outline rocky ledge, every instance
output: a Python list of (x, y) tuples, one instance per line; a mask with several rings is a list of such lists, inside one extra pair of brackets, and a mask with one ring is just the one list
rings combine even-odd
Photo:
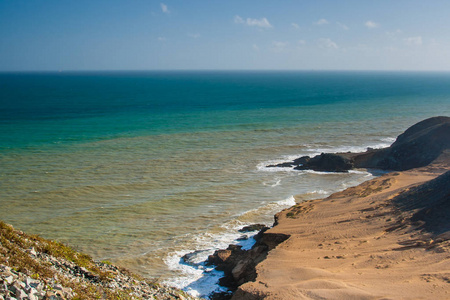
[(297, 170), (308, 170), (334, 172), (346, 172), (351, 169), (356, 168), (370, 168), (374, 169), (402, 171), (425, 166), (430, 163), (443, 153), (444, 150), (450, 148), (450, 117), (440, 116), (427, 119), (416, 124), (407, 129), (403, 134), (399, 135), (395, 142), (390, 147), (379, 149), (369, 149), (363, 153), (339, 153), (335, 154), (323, 153), (312, 158), (308, 156), (301, 157), (291, 162), (287, 162), (275, 165), (270, 165), (266, 167), (293, 167)]
[(95, 262), (88, 255), (74, 251), (73, 249), (55, 241), (50, 241), (34, 235), (28, 235), (15, 229), (11, 226), (0, 221), (0, 300), (34, 300), (47, 299), (51, 300), (76, 299), (197, 299), (179, 290), (163, 286), (158, 283), (143, 279), (123, 268), (115, 266), (108, 262)]
[(257, 224), (242, 228), (240, 232), (246, 232), (251, 229), (260, 229), (259, 233), (253, 238), (257, 241), (250, 250), (243, 250), (241, 245), (231, 245), (226, 249), (217, 250), (214, 254), (208, 257), (207, 265), (214, 265), (217, 270), (224, 272), (224, 276), (220, 279), (219, 284), (229, 289), (229, 293), (221, 293), (213, 295), (211, 299), (230, 299), (234, 291), (241, 285), (247, 282), (255, 280), (257, 276), (255, 266), (265, 259), (269, 251), (273, 249), (279, 244), (287, 240), (290, 236), (283, 234), (270, 234), (266, 232), (269, 228), (263, 225)]

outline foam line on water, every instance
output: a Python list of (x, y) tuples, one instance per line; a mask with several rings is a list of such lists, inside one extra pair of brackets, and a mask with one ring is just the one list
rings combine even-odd
[(358, 153), (367, 151), (368, 148), (377, 149), (388, 147), (396, 140), (391, 137), (381, 138), (380, 143), (374, 143), (363, 146), (344, 146), (324, 148), (316, 148), (309, 146), (310, 147), (297, 155), (289, 155), (283, 156), (278, 159), (274, 159), (262, 162), (257, 165), (257, 170), (261, 171), (270, 172), (287, 172), (292, 171), (296, 172), (293, 167), (266, 167), (269, 165), (275, 165), (283, 163), (292, 161), (300, 157), (304, 156), (308, 156), (313, 157), (322, 153), (345, 153), (347, 152)]
[[(285, 199), (269, 203), (259, 208), (245, 212), (237, 216), (232, 220), (220, 226), (222, 230), (217, 233), (210, 232), (206, 232), (202, 234), (192, 235), (189, 239), (195, 243), (192, 248), (174, 251), (168, 254), (164, 261), (170, 270), (176, 271), (178, 275), (163, 282), (164, 283), (184, 290), (194, 296), (200, 297), (205, 297), (214, 292), (226, 291), (226, 289), (218, 285), (218, 280), (223, 276), (223, 272), (215, 271), (212, 266), (206, 266), (205, 262), (214, 251), (227, 248), (229, 244), (236, 244), (242, 246), (242, 249), (247, 250), (251, 249), (255, 242), (254, 236), (259, 232), (255, 231), (243, 233), (239, 231), (242, 227), (253, 224), (250, 222), (245, 222), (248, 216), (273, 214), (284, 208), (297, 204), (294, 196), (290, 196)], [(187, 254), (192, 254), (189, 264), (182, 258)]]

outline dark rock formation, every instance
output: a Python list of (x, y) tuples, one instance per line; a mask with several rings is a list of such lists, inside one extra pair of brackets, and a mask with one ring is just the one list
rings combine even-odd
[(255, 231), (260, 231), (267, 227), (263, 224), (254, 224), (243, 227), (238, 231), (244, 233)]
[(420, 122), (414, 125), (401, 134), (391, 146), (383, 149), (373, 150), (354, 156), (353, 159), (354, 166), (358, 168), (374, 168), (388, 170), (399, 170), (399, 171), (426, 166), (438, 157), (446, 149), (450, 148), (450, 117), (433, 117)]
[(341, 156), (337, 154), (322, 153), (322, 154), (316, 156), (310, 159), (302, 165), (296, 167), (293, 169), (300, 170), (305, 170), (310, 169), (308, 170), (331, 172), (346, 172), (354, 167), (350, 159)]
[(323, 153), (312, 158), (308, 156), (305, 156), (298, 158), (291, 162), (287, 162), (275, 165), (270, 165), (266, 167), (294, 167), (295, 170), (310, 170), (328, 172), (346, 172), (354, 167), (351, 160), (338, 154)]
[(203, 255), (207, 252), (209, 252), (209, 249), (205, 250), (197, 250), (193, 252), (185, 254), (186, 255), (182, 256), (181, 260), (185, 263), (192, 266), (197, 266), (202, 263), (202, 259)]
[(266, 167), (289, 167), (300, 166), (306, 164), (311, 158), (308, 156), (305, 156), (298, 158), (291, 162), (287, 162), (275, 165), (269, 165)]
[(363, 153), (353, 153), (325, 154), (323, 153), (312, 158), (305, 156), (297, 159), (291, 162), (268, 166), (269, 167), (293, 167), (297, 170), (308, 170), (334, 172), (345, 172), (353, 168), (367, 168), (387, 170), (396, 170), (401, 171), (426, 166), (442, 154), (444, 150), (450, 148), (450, 117), (440, 116), (430, 118), (413, 125), (400, 135), (390, 147), (381, 149), (369, 149)]
[(243, 250), (241, 246), (235, 245), (229, 245), (228, 249), (221, 250), (217, 250), (214, 254), (209, 256), (207, 263), (209, 265), (215, 265), (217, 270), (224, 271), (225, 275), (219, 282), (219, 284), (228, 288), (232, 291), (236, 290), (238, 286), (246, 282), (256, 280), (256, 265), (263, 260), (264, 260), (268, 252), (287, 239), (289, 236), (282, 234), (271, 234), (264, 232), (269, 228), (265, 227), (255, 238), (257, 241), (255, 245), (249, 250)]

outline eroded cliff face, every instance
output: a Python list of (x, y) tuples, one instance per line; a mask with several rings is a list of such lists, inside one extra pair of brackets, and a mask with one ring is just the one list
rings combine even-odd
[(243, 250), (241, 246), (231, 245), (226, 249), (218, 250), (208, 258), (208, 264), (215, 265), (217, 270), (224, 271), (225, 275), (220, 281), (220, 285), (227, 287), (230, 291), (234, 292), (239, 286), (245, 283), (256, 279), (256, 265), (265, 259), (269, 251), (273, 249), (278, 245), (289, 238), (289, 235), (274, 233), (267, 233), (268, 227), (264, 227), (255, 238), (257, 243), (249, 250)]

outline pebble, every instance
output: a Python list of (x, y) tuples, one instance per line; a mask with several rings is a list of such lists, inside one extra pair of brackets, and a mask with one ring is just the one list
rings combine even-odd
[(41, 280), (32, 278), (25, 274), (16, 271), (5, 265), (0, 265), (0, 300), (62, 300), (71, 299), (76, 296), (71, 288), (62, 285), (58, 278), (64, 278), (70, 282), (87, 283), (97, 285), (101, 288), (106, 288), (114, 291), (118, 291), (128, 289), (132, 291), (130, 295), (134, 299), (149, 299), (188, 300), (199, 299), (183, 293), (173, 288), (153, 285), (143, 280), (141, 281), (127, 274), (120, 271), (120, 269), (112, 265), (96, 262), (97, 266), (104, 271), (108, 271), (115, 275), (108, 281), (100, 281), (98, 276), (93, 274), (85, 268), (76, 265), (61, 258), (52, 257), (44, 253), (35, 253), (28, 252), (33, 259), (50, 262), (57, 275), (51, 279)]

